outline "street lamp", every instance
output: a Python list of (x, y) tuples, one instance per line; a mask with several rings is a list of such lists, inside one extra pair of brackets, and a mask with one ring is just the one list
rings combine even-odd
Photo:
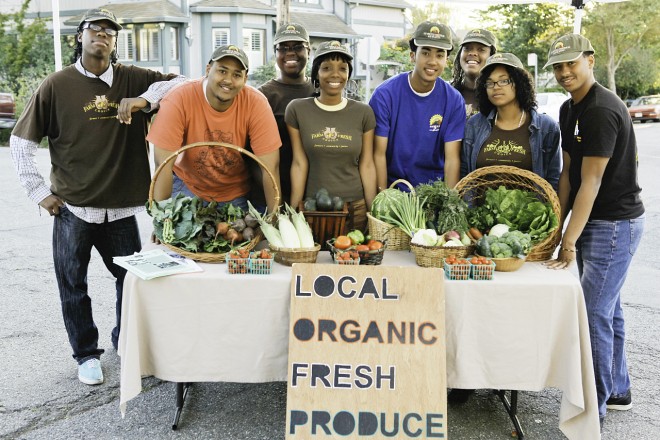
[(538, 89), (538, 74), (537, 70), (538, 64), (538, 57), (536, 53), (529, 53), (527, 58), (527, 62), (528, 66), (534, 66), (534, 78), (535, 90)]

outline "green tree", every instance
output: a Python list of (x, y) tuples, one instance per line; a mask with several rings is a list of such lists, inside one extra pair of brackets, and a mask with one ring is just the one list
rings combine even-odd
[(524, 63), (529, 53), (537, 53), (539, 68), (546, 64), (549, 47), (552, 41), (562, 35), (572, 30), (573, 18), (573, 7), (556, 3), (536, 3), (534, 4), (506, 4), (488, 7), (480, 13), (484, 26), (494, 32), (499, 41), (498, 51), (515, 53)]
[(54, 56), (52, 46), (52, 38), (48, 36), (45, 20), (38, 18), (31, 20), (25, 19), (30, 0), (24, 0), (20, 9), (15, 12), (7, 14), (0, 14), (0, 82), (4, 88), (10, 90), (17, 95), (21, 93), (23, 86), (35, 79), (40, 80), (53, 70), (54, 62)]
[(633, 51), (639, 48), (647, 48), (650, 54), (655, 56), (646, 62), (654, 66), (655, 74), (650, 74), (656, 78), (658, 77), (658, 46), (660, 42), (660, 14), (656, 11), (660, 10), (660, 0), (633, 0), (628, 2), (595, 4), (586, 14), (585, 23), (585, 33), (592, 43), (597, 54), (597, 60), (602, 60), (601, 63), (605, 70), (605, 83), (610, 90), (617, 92), (616, 79), (616, 73), (626, 60), (630, 60)]

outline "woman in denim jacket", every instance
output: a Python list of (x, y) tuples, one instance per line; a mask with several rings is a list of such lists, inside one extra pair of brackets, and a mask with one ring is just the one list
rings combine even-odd
[(533, 79), (516, 56), (509, 53), (497, 53), (489, 57), (477, 81), (476, 95), (479, 105), (480, 112), (468, 119), (463, 143), (461, 163), (461, 177), (483, 166), (500, 165), (510, 165), (530, 170), (547, 180), (556, 191), (561, 170), (560, 133), (558, 124), (549, 115), (537, 113)]

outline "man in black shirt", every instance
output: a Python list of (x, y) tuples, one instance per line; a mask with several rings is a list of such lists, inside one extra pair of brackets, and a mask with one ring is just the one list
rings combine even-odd
[(560, 111), (560, 124), (564, 164), (559, 183), (559, 195), (562, 212), (562, 225), (570, 211), (571, 216), (565, 229), (557, 259), (547, 264), (551, 268), (558, 269), (567, 267), (576, 259), (587, 308), (601, 425), (608, 409), (625, 410), (632, 408), (630, 385), (624, 346), (624, 319), (620, 301), (620, 294), (630, 263), (640, 241), (644, 225), (644, 210), (637, 178), (637, 147), (631, 119), (624, 103), (613, 93), (596, 82), (593, 70), (595, 61), (594, 50), (588, 39), (576, 34), (566, 34), (551, 45), (547, 66), (551, 65), (557, 82), (571, 95), (571, 99), (563, 104)]

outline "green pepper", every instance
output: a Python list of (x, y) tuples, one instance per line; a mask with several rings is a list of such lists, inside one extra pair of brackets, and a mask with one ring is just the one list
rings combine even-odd
[(358, 245), (364, 242), (365, 237), (364, 236), (362, 232), (358, 230), (354, 230), (350, 232), (347, 235), (350, 239), (353, 245)]

